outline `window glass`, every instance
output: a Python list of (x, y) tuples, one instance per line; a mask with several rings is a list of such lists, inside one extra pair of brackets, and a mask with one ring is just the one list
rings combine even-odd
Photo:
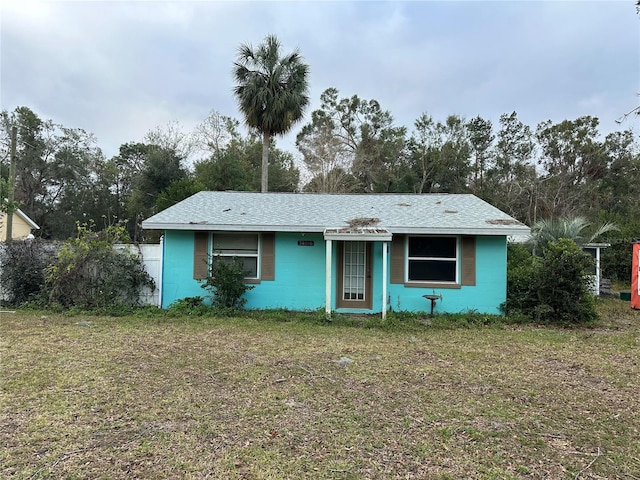
[(409, 279), (413, 281), (449, 282), (456, 282), (456, 263), (452, 261), (424, 260), (413, 260), (409, 262)]
[(416, 236), (408, 238), (407, 275), (407, 281), (424, 282), (457, 282), (458, 261), (457, 256), (457, 237), (424, 237)]
[[(244, 272), (246, 278), (257, 278), (258, 274), (257, 269), (257, 257), (236, 257), (238, 261), (242, 263)], [(232, 263), (234, 256), (220, 256), (221, 260), (225, 262)]]
[(409, 257), (420, 257), (443, 258), (456, 258), (456, 238), (452, 237), (409, 237)]
[(343, 254), (343, 300), (365, 300), (365, 279), (366, 249), (365, 242), (345, 242)]
[(214, 234), (214, 253), (220, 251), (224, 254), (257, 254), (258, 250), (258, 234)]
[(242, 262), (245, 273), (245, 278), (259, 278), (258, 268), (259, 244), (259, 234), (231, 233), (217, 233), (213, 235), (213, 255), (219, 256), (225, 261), (231, 262), (234, 257), (238, 258)]

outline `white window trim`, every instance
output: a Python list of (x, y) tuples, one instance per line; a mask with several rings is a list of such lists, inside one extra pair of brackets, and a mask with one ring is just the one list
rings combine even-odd
[[(419, 284), (430, 285), (434, 284), (451, 285), (460, 285), (461, 254), (461, 237), (454, 235), (406, 235), (404, 249), (404, 282), (410, 284)], [(455, 262), (455, 281), (441, 280), (413, 280), (409, 279), (409, 264), (410, 260), (431, 260)], [(418, 238), (416, 237), (427, 238), (453, 238), (456, 242), (456, 247), (455, 258), (445, 257), (409, 257), (409, 242), (410, 238)]]
[[(232, 231), (230, 232), (212, 232), (210, 236), (209, 247), (210, 251), (209, 254), (212, 258), (213, 256), (228, 257), (239, 257), (256, 258), (257, 265), (256, 266), (256, 277), (243, 277), (248, 280), (261, 280), (262, 239), (262, 234), (255, 232), (238, 232)], [(216, 252), (214, 248), (216, 235), (257, 235), (258, 242), (257, 249), (257, 253), (245, 254), (227, 254)]]

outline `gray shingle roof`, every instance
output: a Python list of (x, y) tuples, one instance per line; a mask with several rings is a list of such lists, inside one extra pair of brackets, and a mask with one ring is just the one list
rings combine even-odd
[(143, 221), (142, 226), (147, 229), (246, 231), (321, 232), (328, 228), (375, 226), (388, 229), (392, 233), (501, 235), (529, 234), (529, 228), (495, 207), (470, 194), (311, 194), (291, 193), (216, 192), (202, 191), (174, 205)]

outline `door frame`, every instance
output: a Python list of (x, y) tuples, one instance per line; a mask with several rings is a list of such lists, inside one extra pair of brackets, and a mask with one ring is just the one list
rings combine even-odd
[(365, 267), (364, 300), (343, 300), (343, 283), (344, 261), (344, 245), (347, 241), (338, 241), (337, 250), (336, 287), (336, 308), (354, 308), (372, 310), (372, 302), (373, 294), (372, 290), (373, 282), (373, 275), (372, 242), (368, 241), (356, 240), (365, 243)]

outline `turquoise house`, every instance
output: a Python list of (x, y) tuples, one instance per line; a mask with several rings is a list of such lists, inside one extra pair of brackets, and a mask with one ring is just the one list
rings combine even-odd
[(528, 227), (475, 196), (466, 194), (330, 194), (219, 192), (202, 191), (143, 221), (143, 229), (164, 230), (160, 286), (161, 305), (164, 309), (178, 299), (205, 295), (200, 282), (207, 274), (207, 260), (213, 255), (241, 258), (248, 273), (245, 281), (256, 286), (246, 293), (246, 308), (253, 309), (325, 310), (330, 312), (386, 314), (390, 310), (450, 312), (471, 311), (496, 314), (506, 297), (507, 236), (529, 234)]

